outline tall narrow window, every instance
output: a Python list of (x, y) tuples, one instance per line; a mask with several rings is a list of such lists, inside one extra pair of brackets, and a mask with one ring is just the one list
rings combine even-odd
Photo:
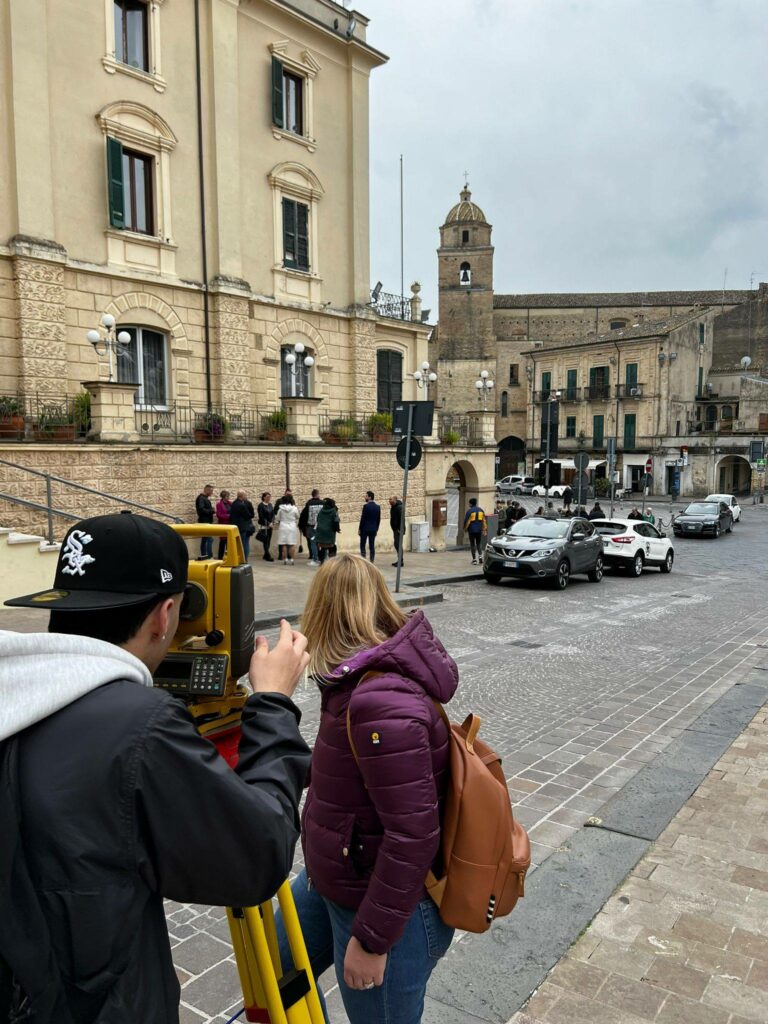
[(310, 270), (309, 257), (308, 218), (309, 210), (306, 205), (291, 199), (283, 198), (282, 204), (283, 212), (283, 247), (284, 251), (283, 262), (285, 267), (305, 271)]
[(154, 234), (154, 199), (153, 179), (154, 161), (151, 156), (123, 149), (122, 158), (124, 215), (126, 229), (149, 235)]
[(467, 230), (462, 230), (462, 245), (465, 245), (469, 243), (469, 231)]
[(589, 374), (589, 396), (592, 401), (604, 401), (609, 399), (609, 366), (598, 366), (590, 369)]
[(272, 122), (277, 127), (301, 136), (305, 136), (305, 113), (306, 81), (304, 77), (286, 69), (281, 60), (273, 56), (272, 61)]
[(638, 364), (636, 363), (627, 363), (625, 369), (625, 385), (626, 395), (630, 396), (633, 388), (637, 388), (638, 378)]
[(143, 0), (114, 0), (115, 60), (143, 71), (149, 71), (149, 17), (148, 4)]
[(576, 438), (576, 416), (568, 416), (566, 419), (566, 438)]
[(566, 401), (575, 401), (577, 396), (577, 369), (567, 369), (566, 386)]
[[(281, 397), (288, 398), (294, 398), (298, 397), (305, 398), (311, 397), (311, 368), (304, 365), (305, 356), (315, 354), (308, 351), (300, 355), (296, 354), (293, 345), (281, 347)], [(297, 357), (290, 363), (286, 358), (290, 353)]]
[(700, 365), (698, 369), (697, 388), (697, 397), (703, 397), (703, 386), (704, 368)]
[(117, 372), (118, 380), (122, 382), (134, 382), (140, 384), (135, 396), (136, 405), (165, 407), (168, 402), (168, 389), (167, 344), (165, 335), (153, 329), (141, 327), (125, 327), (121, 325), (119, 329), (128, 333), (131, 337), (131, 343), (118, 347)]
[(471, 267), (469, 262), (464, 261), (460, 267), (459, 282), (461, 286), (471, 286)]
[(552, 376), (551, 371), (546, 371), (541, 373), (541, 397), (545, 402), (549, 397), (551, 389), (551, 378)]
[(501, 393), (501, 405), (500, 414), (503, 418), (508, 416), (508, 393), (506, 390)]
[(513, 386), (519, 386), (519, 364), (509, 364), (509, 384)]
[(403, 358), (401, 353), (393, 350), (379, 349), (377, 353), (377, 411), (391, 413), (393, 404), (402, 400), (403, 364)]
[(602, 448), (604, 445), (604, 415), (595, 415), (593, 418), (593, 447), (598, 448)]
[(636, 444), (636, 414), (626, 414), (624, 417), (624, 449), (633, 449)]

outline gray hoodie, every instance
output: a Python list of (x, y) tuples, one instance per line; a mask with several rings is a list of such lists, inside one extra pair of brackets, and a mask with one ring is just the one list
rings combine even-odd
[(147, 667), (132, 654), (113, 644), (82, 636), (47, 633), (26, 634), (0, 630), (0, 741), (44, 719), (98, 687), (116, 680), (125, 680), (152, 687), (152, 677)]

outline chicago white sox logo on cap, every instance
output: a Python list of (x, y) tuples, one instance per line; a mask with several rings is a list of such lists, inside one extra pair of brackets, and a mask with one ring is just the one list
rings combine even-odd
[(62, 551), (62, 560), (66, 560), (69, 564), (62, 569), (63, 574), (84, 576), (85, 572), (84, 567), (95, 562), (95, 558), (84, 552), (84, 546), (92, 542), (93, 538), (90, 534), (80, 530), (73, 530), (69, 535)]

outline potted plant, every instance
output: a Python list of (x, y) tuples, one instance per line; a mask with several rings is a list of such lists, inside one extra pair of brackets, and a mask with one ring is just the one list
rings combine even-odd
[(391, 440), (392, 436), (392, 416), (388, 413), (378, 412), (371, 415), (368, 420), (368, 430), (374, 442), (387, 442)]
[(0, 437), (20, 439), (23, 435), (24, 427), (23, 405), (20, 399), (13, 396), (0, 396)]
[(266, 427), (266, 439), (270, 441), (284, 441), (286, 436), (287, 424), (287, 415), (285, 409), (276, 409), (265, 417)]
[(449, 429), (443, 433), (443, 444), (453, 446), (459, 443), (460, 439), (460, 435), (457, 430)]
[(230, 423), (222, 414), (212, 412), (198, 415), (194, 432), (195, 441), (199, 443), (213, 442), (220, 443), (228, 438), (230, 431)]
[(36, 433), (39, 440), (50, 441), (74, 441), (75, 431), (73, 408), (65, 402), (61, 404), (50, 404), (41, 406), (38, 416)]
[(77, 437), (85, 437), (90, 429), (91, 425), (91, 395), (86, 391), (82, 391), (75, 395), (72, 404), (72, 411)]

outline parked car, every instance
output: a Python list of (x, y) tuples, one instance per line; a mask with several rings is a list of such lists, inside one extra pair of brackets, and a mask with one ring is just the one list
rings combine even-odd
[[(562, 498), (567, 485), (563, 484), (558, 484), (549, 486), (549, 498)], [(543, 484), (538, 484), (532, 487), (531, 495), (542, 497), (547, 495), (547, 490)]]
[(708, 502), (712, 501), (721, 502), (727, 505), (731, 510), (734, 523), (739, 522), (741, 518), (741, 509), (735, 496), (731, 494), (709, 494), (704, 500)]
[(603, 538), (604, 550), (604, 565), (625, 569), (635, 577), (641, 576), (645, 566), (657, 566), (663, 574), (671, 572), (674, 561), (674, 549), (671, 541), (653, 525), (647, 522), (613, 517), (615, 518), (592, 520), (592, 524)]
[(675, 536), (686, 536), (707, 535), (717, 538), (723, 531), (731, 533), (733, 524), (733, 516), (731, 510), (724, 502), (712, 501), (699, 501), (691, 503), (673, 519), (673, 529)]
[(500, 494), (530, 495), (535, 484), (535, 477), (513, 474), (500, 479), (496, 484), (496, 491)]
[(485, 549), (483, 565), (484, 577), (489, 584), (499, 584), (504, 577), (536, 579), (550, 579), (559, 590), (565, 589), (573, 573), (586, 573), (590, 581), (599, 583), (603, 576), (603, 540), (590, 521), (581, 518), (556, 520), (532, 515), (513, 524), (504, 534), (492, 539)]

